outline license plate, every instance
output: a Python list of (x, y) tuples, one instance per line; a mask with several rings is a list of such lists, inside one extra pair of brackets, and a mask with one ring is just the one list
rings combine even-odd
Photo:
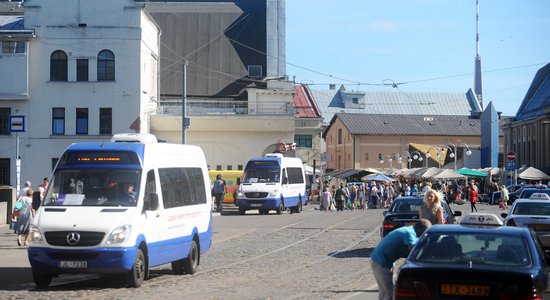
[(441, 295), (466, 296), (475, 296), (484, 297), (489, 296), (490, 289), (489, 286), (477, 285), (468, 285), (446, 284), (442, 284), (441, 289)]
[(418, 223), (416, 222), (407, 222), (406, 221), (405, 226), (414, 226)]
[(60, 267), (63, 268), (87, 268), (87, 261), (60, 261)]
[(531, 228), (535, 231), (550, 231), (550, 224), (531, 224), (530, 227)]
[(260, 203), (253, 203), (249, 206), (254, 207), (260, 207), (263, 205)]

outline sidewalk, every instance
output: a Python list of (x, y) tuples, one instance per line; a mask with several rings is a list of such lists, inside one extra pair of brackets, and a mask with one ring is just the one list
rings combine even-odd
[(34, 287), (30, 265), (27, 256), (27, 247), (21, 247), (17, 245), (16, 236), (6, 223), (0, 226), (0, 279), (0, 291), (5, 290), (11, 290), (30, 289)]

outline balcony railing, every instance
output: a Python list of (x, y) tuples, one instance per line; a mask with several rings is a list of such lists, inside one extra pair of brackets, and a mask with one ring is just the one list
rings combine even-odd
[[(273, 101), (260, 101), (256, 102), (242, 101), (191, 100), (187, 100), (186, 110), (186, 114), (190, 116), (237, 115), (277, 115), (294, 116), (295, 110), (291, 102), (284, 103)], [(182, 115), (181, 100), (166, 100), (160, 101), (155, 114), (162, 115)]]

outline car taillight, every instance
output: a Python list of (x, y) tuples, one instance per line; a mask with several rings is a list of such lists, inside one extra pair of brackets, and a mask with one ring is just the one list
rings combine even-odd
[(511, 219), (507, 221), (506, 226), (516, 226), (516, 224), (514, 220), (512, 219)]
[(501, 292), (500, 300), (513, 300), (511, 299), (517, 300), (515, 299), (522, 300), (541, 300), (541, 296), (537, 289), (533, 287), (529, 288), (521, 288), (517, 286), (509, 286), (504, 289), (502, 293)]
[(401, 297), (422, 298), (427, 298), (431, 297), (431, 293), (425, 283), (420, 281), (408, 280), (397, 280), (395, 288), (395, 296)]
[(394, 229), (395, 227), (395, 225), (393, 224), (385, 224), (383, 225), (384, 229)]

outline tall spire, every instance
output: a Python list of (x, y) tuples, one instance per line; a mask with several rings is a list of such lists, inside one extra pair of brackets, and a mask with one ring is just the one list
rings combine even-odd
[(480, 43), (479, 34), (479, 29), (478, 25), (479, 21), (479, 0), (476, 0), (476, 46), (475, 69), (475, 75), (474, 84), (475, 94), (480, 104), (482, 112), (484, 109), (483, 103), (482, 88), (482, 84), (481, 63), (481, 58), (479, 54), (479, 41)]

